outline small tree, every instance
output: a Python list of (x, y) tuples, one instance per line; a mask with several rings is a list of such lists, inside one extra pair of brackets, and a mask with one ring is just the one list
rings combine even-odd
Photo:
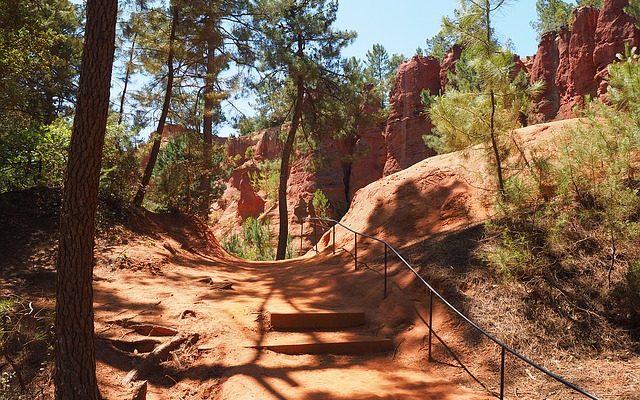
[(531, 22), (531, 26), (537, 31), (539, 37), (548, 32), (556, 31), (563, 27), (568, 25), (572, 16), (573, 6), (570, 4), (562, 0), (537, 0), (536, 2), (537, 20)]
[(503, 160), (507, 147), (507, 135), (517, 126), (520, 113), (526, 109), (528, 93), (538, 92), (541, 84), (535, 84), (528, 87), (526, 76), (515, 69), (514, 56), (510, 51), (501, 47), (495, 38), (492, 23), (493, 16), (506, 2), (502, 0), (461, 0), (455, 19), (443, 18), (444, 31), (459, 36), (464, 48), (461, 59), (456, 66), (457, 72), (447, 91), (443, 95), (433, 98), (424, 95), (425, 102), (429, 108), (429, 113), (436, 129), (436, 135), (426, 139), (441, 150), (451, 150), (460, 149), (476, 143), (489, 142), (491, 158), (495, 166), (498, 190), (501, 196), (505, 197), (505, 180), (503, 166)]

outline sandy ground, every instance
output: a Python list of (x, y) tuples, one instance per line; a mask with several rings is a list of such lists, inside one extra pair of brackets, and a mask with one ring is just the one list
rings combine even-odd
[[(163, 247), (142, 243), (128, 246), (129, 257), (146, 257), (151, 260), (165, 260), (161, 268), (134, 272), (125, 269), (113, 270), (105, 266), (97, 268), (95, 288), (96, 331), (99, 335), (98, 368), (101, 389), (106, 398), (127, 398), (128, 390), (119, 383), (132, 366), (137, 356), (116, 350), (108, 343), (113, 339), (132, 341), (142, 337), (115, 322), (125, 320), (172, 327), (182, 333), (199, 333), (199, 341), (194, 345), (180, 350), (158, 370), (144, 377), (150, 381), (148, 399), (483, 399), (491, 396), (468, 380), (462, 369), (426, 363), (425, 326), (418, 327), (414, 304), (395, 287), (386, 301), (382, 299), (382, 280), (378, 274), (365, 268), (354, 271), (352, 258), (345, 251), (332, 258), (330, 250), (325, 255), (280, 263), (252, 263), (231, 258), (221, 259), (204, 258), (185, 251), (172, 255)], [(312, 339), (318, 335), (335, 337), (356, 334), (377, 335), (394, 337), (397, 348), (392, 354), (357, 356), (306, 355), (292, 356), (257, 350), (252, 347), (291, 335)], [(363, 328), (339, 334), (329, 332), (293, 334), (271, 332), (267, 323), (269, 311), (291, 312), (317, 310), (363, 310), (369, 320)], [(234, 283), (231, 290), (213, 289), (203, 278)], [(187, 316), (179, 317), (186, 310), (194, 311)], [(436, 322), (444, 318), (436, 311)]]

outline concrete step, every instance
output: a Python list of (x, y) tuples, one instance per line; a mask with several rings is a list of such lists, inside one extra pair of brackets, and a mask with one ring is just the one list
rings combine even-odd
[(270, 313), (270, 322), (273, 330), (282, 331), (324, 330), (333, 330), (356, 327), (365, 324), (365, 314), (362, 312), (340, 312), (324, 311), (322, 312), (306, 312), (284, 313), (274, 312)]
[(292, 355), (309, 354), (343, 354), (347, 355), (368, 354), (385, 352), (393, 350), (393, 344), (390, 339), (352, 332), (271, 332), (266, 335), (264, 343), (252, 347), (264, 350), (269, 350), (280, 353)]

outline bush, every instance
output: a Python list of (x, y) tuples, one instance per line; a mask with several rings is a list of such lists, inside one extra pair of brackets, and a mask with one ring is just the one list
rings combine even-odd
[(312, 204), (314, 208), (316, 217), (323, 218), (328, 218), (328, 212), (330, 204), (328, 199), (323, 192), (318, 188), (314, 193), (312, 201)]
[[(153, 173), (153, 179), (144, 202), (155, 209), (181, 210), (187, 213), (199, 213), (201, 204), (204, 194), (202, 187), (203, 172), (205, 171), (204, 144), (201, 136), (190, 130), (171, 139), (160, 151)], [(218, 146), (212, 148), (210, 165), (214, 168), (209, 172), (211, 193), (211, 198), (219, 198), (226, 188), (222, 180), (230, 173), (225, 168), (222, 148)]]
[(271, 243), (270, 230), (270, 226), (269, 222), (261, 222), (254, 218), (248, 217), (242, 225), (242, 238), (234, 234), (230, 235), (227, 239), (223, 240), (222, 245), (228, 252), (242, 258), (259, 261), (273, 260), (275, 257), (275, 251)]
[(266, 160), (261, 162), (257, 165), (258, 169), (250, 173), (250, 180), (253, 187), (264, 193), (266, 198), (275, 201), (277, 200), (280, 176), (280, 159), (276, 159), (272, 160)]
[(112, 114), (109, 118), (103, 151), (102, 167), (100, 178), (100, 195), (104, 200), (108, 200), (120, 204), (128, 203), (133, 197), (137, 188), (139, 176), (138, 172), (139, 162), (136, 156), (135, 145), (135, 132), (131, 130), (126, 126), (117, 124), (117, 114)]
[(16, 190), (21, 190), (40, 185), (56, 187), (62, 186), (68, 156), (71, 134), (71, 126), (69, 121), (64, 119), (58, 119), (50, 125), (13, 132), (0, 137), (0, 192), (6, 192)]

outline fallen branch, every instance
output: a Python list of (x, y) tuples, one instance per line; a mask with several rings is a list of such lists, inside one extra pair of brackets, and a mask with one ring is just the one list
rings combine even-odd
[(177, 349), (184, 343), (195, 343), (199, 338), (199, 334), (181, 334), (162, 344), (157, 347), (150, 353), (143, 357), (139, 365), (131, 370), (122, 381), (122, 386), (127, 386), (141, 377), (147, 371), (169, 357), (170, 352)]

